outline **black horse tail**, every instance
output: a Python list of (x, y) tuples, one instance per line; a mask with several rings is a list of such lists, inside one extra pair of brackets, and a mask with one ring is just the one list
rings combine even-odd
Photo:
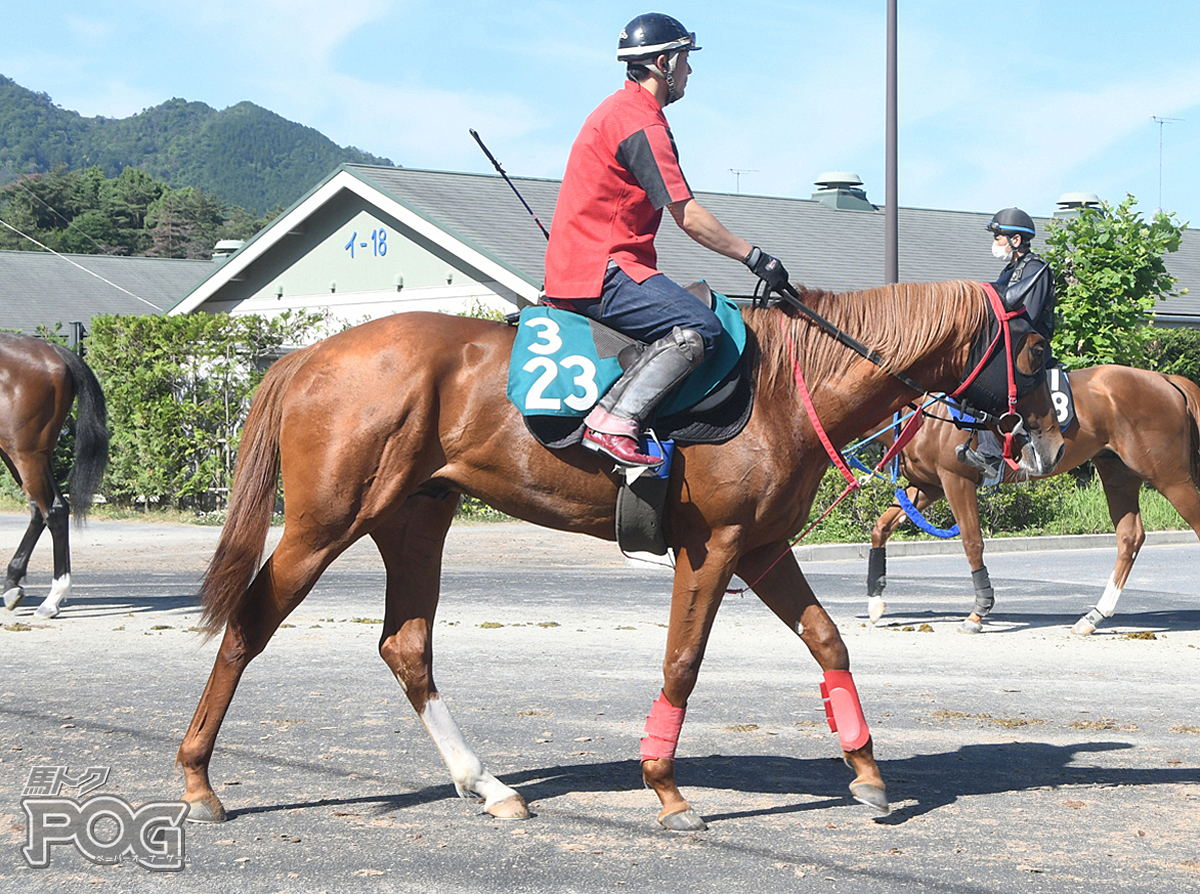
[(76, 353), (64, 347), (55, 345), (56, 350), (66, 364), (72, 380), (78, 403), (77, 407), (74, 461), (67, 480), (76, 524), (81, 524), (87, 516), (106, 469), (109, 455), (109, 434), (107, 426), (107, 410), (104, 394), (94, 372)]
[(1175, 375), (1167, 375), (1168, 379), (1174, 387), (1182, 393), (1191, 424), (1189, 428), (1190, 440), (1190, 449), (1189, 453), (1191, 477), (1194, 485), (1200, 489), (1200, 386), (1195, 382), (1187, 377)]

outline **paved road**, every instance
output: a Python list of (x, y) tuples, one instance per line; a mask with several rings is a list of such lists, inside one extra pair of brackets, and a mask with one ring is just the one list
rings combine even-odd
[[(462, 727), (492, 771), (523, 792), (536, 816), (527, 822), (497, 822), (457, 798), (429, 740), (375, 650), (381, 614), (381, 564), (365, 545), (338, 560), (245, 676), (217, 745), (212, 779), (233, 818), (222, 826), (186, 826), (187, 867), (179, 875), (92, 864), (67, 846), (55, 846), (48, 870), (27, 867), (21, 793), (33, 766), (112, 767), (104, 789), (137, 805), (182, 794), (172, 759), (211, 666), (216, 646), (197, 637), (194, 592), (218, 532), (189, 526), (96, 522), (75, 536), (75, 594), (58, 620), (35, 623), (31, 611), (48, 587), (49, 545), (35, 553), (29, 599), (1, 629), (0, 799), (10, 804), (9, 855), (0, 855), (0, 891), (518, 892), (523, 891), (1055, 892), (1200, 891), (1200, 606), (1196, 543), (1146, 547), (1112, 626), (1085, 640), (1070, 636), (1068, 627), (1098, 597), (1113, 562), (1110, 548), (988, 554), (999, 603), (986, 635), (971, 638), (954, 631), (971, 602), (969, 576), (959, 555), (893, 557), (889, 564), (889, 614), (880, 628), (866, 624), (862, 560), (808, 561), (807, 574), (844, 633), (895, 811), (882, 821), (846, 796), (850, 776), (822, 719), (816, 666), (801, 645), (753, 596), (728, 598), (721, 610), (680, 744), (679, 779), (711, 829), (702, 835), (671, 836), (653, 825), (657, 800), (640, 785), (637, 738), (660, 678), (671, 577), (662, 568), (628, 567), (614, 546), (519, 525), (471, 526), (451, 531), (437, 631), (437, 681)], [(14, 548), (24, 520), (0, 514), (0, 551)]]

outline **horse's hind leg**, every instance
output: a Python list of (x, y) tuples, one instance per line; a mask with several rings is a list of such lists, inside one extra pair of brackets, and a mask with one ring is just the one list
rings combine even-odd
[(48, 619), (58, 615), (60, 606), (70, 594), (69, 507), (55, 482), (48, 458), (42, 453), (27, 452), (14, 454), (10, 460), (12, 470), (30, 499), (31, 511), (31, 522), (8, 568), (5, 592), (5, 604), (10, 609), (15, 609), (25, 594), (19, 584), (25, 574), (32, 551), (44, 527), (49, 527), (53, 542), (54, 575), (50, 592), (34, 614), (39, 618)]
[(754, 593), (803, 641), (824, 672), (823, 695), (827, 696), (826, 715), (832, 730), (838, 732), (845, 762), (857, 775), (850, 785), (851, 794), (856, 800), (884, 813), (889, 811), (885, 785), (873, 754), (873, 744), (849, 670), (849, 654), (836, 625), (818, 601), (786, 543), (779, 542), (753, 551), (740, 558), (736, 573), (744, 580), (753, 582)]
[(529, 814), (524, 798), (486, 771), (451, 716), (434, 683), (432, 668), (432, 630), (439, 596), (442, 548), (457, 505), (455, 495), (441, 498), (421, 495), (410, 497), (396, 515), (372, 532), (387, 569), (387, 604), (379, 651), (417, 712), (445, 762), (460, 796), (481, 799), (485, 812), (500, 818), (527, 818)]
[(237, 612), (228, 622), (210, 676), (176, 758), (184, 773), (186, 788), (183, 800), (189, 803), (188, 820), (194, 822), (219, 822), (225, 820), (225, 810), (212, 788), (208, 771), (217, 735), (242, 674), (252, 659), (262, 652), (282, 621), (302, 601), (326, 567), (346, 545), (315, 550), (299, 535), (285, 527), (284, 535), (276, 549), (254, 578)]
[(32, 551), (45, 527), (45, 519), (36, 503), (30, 501), (30, 522), (22, 539), (7, 569), (6, 579), (3, 596), (5, 608), (12, 612), (22, 603), (25, 594), (20, 582), (25, 578)]
[(1117, 543), (1117, 560), (1103, 594), (1097, 604), (1076, 622), (1072, 629), (1072, 633), (1083, 636), (1090, 635), (1106, 620), (1114, 616), (1117, 603), (1145, 539), (1144, 527), (1141, 521), (1139, 500), (1142, 478), (1127, 467), (1115, 454), (1103, 453), (1092, 458), (1103, 484), (1109, 512), (1115, 528)]

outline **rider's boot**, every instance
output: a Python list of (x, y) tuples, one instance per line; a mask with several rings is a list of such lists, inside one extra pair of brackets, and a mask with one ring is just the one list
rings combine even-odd
[(982, 471), (986, 480), (992, 480), (998, 478), (1001, 473), (1002, 457), (992, 456), (980, 452), (970, 447), (967, 442), (956, 447), (956, 457), (959, 462)]
[(610, 456), (623, 466), (636, 467), (654, 467), (663, 462), (661, 458), (639, 453), (639, 442), (642, 424), (669, 392), (700, 364), (704, 357), (703, 337), (697, 332), (674, 327), (672, 333), (650, 344), (586, 417), (583, 443), (588, 449)]

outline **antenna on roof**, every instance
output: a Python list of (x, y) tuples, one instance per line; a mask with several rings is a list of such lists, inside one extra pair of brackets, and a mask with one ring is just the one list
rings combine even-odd
[(1163, 125), (1166, 123), (1173, 123), (1185, 120), (1180, 118), (1152, 116), (1152, 120), (1159, 124), (1159, 191), (1158, 210), (1162, 211), (1162, 168), (1163, 146)]
[(740, 175), (744, 173), (754, 173), (758, 172), (757, 170), (747, 169), (740, 169), (730, 168), (729, 171), (735, 174), (735, 192), (740, 195)]
[(551, 235), (540, 221), (527, 202), (523, 198), (502, 167), (485, 145), (479, 135), (473, 128), (469, 128), (469, 132), (475, 140), (488, 159), (510, 187), (533, 219), (548, 241)]

